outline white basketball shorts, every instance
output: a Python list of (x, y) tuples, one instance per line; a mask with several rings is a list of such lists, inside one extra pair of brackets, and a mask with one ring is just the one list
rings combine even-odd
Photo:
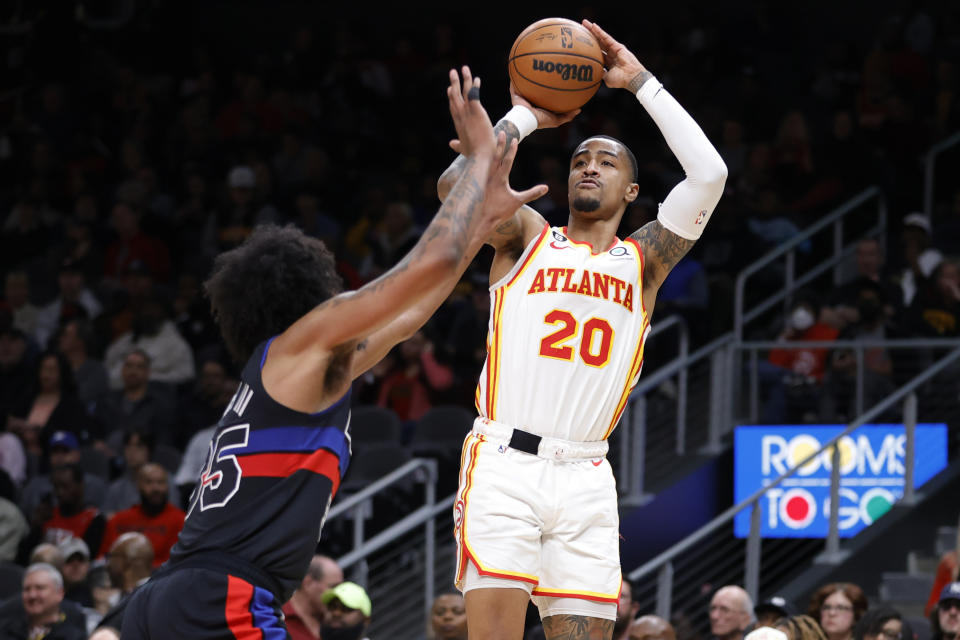
[[(523, 588), (530, 594), (542, 617), (564, 614), (615, 619), (621, 581), (619, 554), (619, 520), (615, 480), (606, 457), (596, 456), (597, 443), (564, 443), (552, 439), (550, 448), (541, 443), (539, 456), (509, 448), (510, 428), (478, 417), (473, 430), (465, 439), (461, 460), (460, 483), (454, 510), (455, 532), (458, 545), (456, 584), (463, 593), (476, 588)], [(585, 453), (594, 454), (592, 458), (581, 457)]]

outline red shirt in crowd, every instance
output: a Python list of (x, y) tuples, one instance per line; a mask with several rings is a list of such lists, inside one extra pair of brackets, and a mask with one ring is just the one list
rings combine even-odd
[(59, 507), (53, 509), (53, 517), (46, 521), (43, 526), (44, 532), (49, 532), (52, 530), (61, 530), (70, 532), (75, 538), (82, 539), (93, 521), (99, 515), (99, 511), (93, 507), (89, 507), (75, 515), (67, 517), (61, 514)]
[(289, 601), (281, 607), (284, 615), (284, 621), (288, 632), (292, 640), (318, 640), (319, 636), (313, 634), (303, 622), (296, 610)]
[(147, 515), (139, 504), (115, 514), (108, 520), (99, 555), (103, 556), (123, 533), (136, 532), (144, 534), (151, 543), (154, 551), (153, 567), (158, 567), (169, 558), (169, 552), (176, 541), (185, 519), (185, 513), (168, 502), (163, 511), (155, 516)]
[[(822, 380), (825, 370), (828, 349), (822, 348), (771, 349), (768, 360), (772, 363), (796, 374), (813, 378), (818, 381)], [(817, 323), (808, 328), (799, 336), (792, 339), (798, 341), (828, 341), (837, 340), (838, 330), (825, 324)]]

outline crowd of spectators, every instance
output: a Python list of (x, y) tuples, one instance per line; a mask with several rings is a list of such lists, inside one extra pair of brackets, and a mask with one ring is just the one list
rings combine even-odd
[[(159, 565), (170, 551), (213, 424), (237, 387), (237, 368), (227, 358), (201, 287), (217, 252), (237, 246), (258, 223), (295, 224), (334, 248), (345, 287), (357, 287), (387, 269), (411, 246), (437, 208), (436, 179), (452, 158), (443, 91), (447, 68), (469, 62), (484, 78), (484, 99), (494, 119), (507, 108), (505, 55), (515, 32), (540, 14), (507, 27), (495, 16), (438, 15), (426, 22), (397, 18), (400, 28), (385, 30), (382, 17), (351, 10), (321, 19), (294, 3), (270, 9), (272, 28), (252, 36), (249, 25), (263, 23), (264, 5), (252, 2), (150, 3), (106, 30), (80, 9), (109, 12), (111, 4), (57, 3), (2, 32), (4, 92), (0, 95), (0, 501), (0, 559), (30, 567), (31, 593), (65, 590), (102, 615), (109, 609), (103, 591), (132, 588), (140, 574), (115, 568), (113, 548), (124, 540), (140, 564)], [(837, 290), (814, 290), (797, 297), (762, 374), (765, 417), (831, 419), (852, 416), (853, 361), (849, 350), (787, 349), (789, 340), (957, 335), (960, 306), (960, 190), (940, 194), (932, 217), (913, 215), (921, 196), (920, 153), (960, 127), (960, 16), (950, 2), (879, 5), (867, 15), (846, 5), (804, 9), (820, 26), (817, 39), (804, 38), (794, 9), (774, 3), (734, 3), (723, 8), (646, 7), (641, 21), (592, 7), (570, 9), (570, 17), (593, 17), (627, 42), (703, 125), (729, 167), (728, 189), (704, 238), (660, 290), (656, 318), (679, 312), (700, 342), (730, 328), (733, 280), (738, 270), (867, 186), (881, 185), (893, 219), (888, 235), (857, 245), (857, 274)], [(357, 402), (389, 408), (408, 426), (438, 404), (472, 406), (476, 379), (484, 361), (488, 304), (485, 251), (432, 321), (356, 383)], [(553, 225), (566, 223), (566, 157), (575, 142), (591, 133), (608, 133), (627, 141), (640, 159), (641, 198), (624, 215), (621, 236), (654, 218), (657, 203), (679, 179), (678, 168), (656, 130), (630, 98), (602, 88), (573, 123), (526, 140), (515, 167), (515, 184), (546, 182), (552, 191), (534, 205)], [(901, 365), (895, 353), (867, 349), (865, 395), (880, 398), (917, 362)], [(73, 550), (59, 562), (37, 564), (31, 558), (46, 543)], [(87, 585), (78, 588), (76, 562), (92, 564)], [(800, 260), (816, 261), (822, 248), (810, 245)]]

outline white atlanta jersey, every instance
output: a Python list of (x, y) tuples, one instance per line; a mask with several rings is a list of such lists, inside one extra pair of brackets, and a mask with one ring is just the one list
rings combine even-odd
[(491, 312), (488, 331), (487, 357), (477, 390), (476, 405), (481, 416), (534, 434), (578, 442), (608, 439), (623, 412), (629, 394), (639, 378), (643, 357), (643, 346), (649, 327), (649, 318), (642, 301), (643, 258), (639, 245), (633, 239), (618, 240), (595, 255), (589, 245), (568, 239), (565, 228), (545, 227), (539, 236), (529, 244), (513, 269), (491, 288)]

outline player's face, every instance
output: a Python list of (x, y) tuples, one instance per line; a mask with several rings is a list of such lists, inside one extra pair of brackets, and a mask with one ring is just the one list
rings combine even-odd
[(632, 187), (632, 167), (621, 146), (612, 140), (593, 138), (585, 141), (578, 147), (571, 159), (568, 181), (568, 195), (571, 211), (592, 218), (606, 219), (615, 214), (636, 196), (636, 189)]

